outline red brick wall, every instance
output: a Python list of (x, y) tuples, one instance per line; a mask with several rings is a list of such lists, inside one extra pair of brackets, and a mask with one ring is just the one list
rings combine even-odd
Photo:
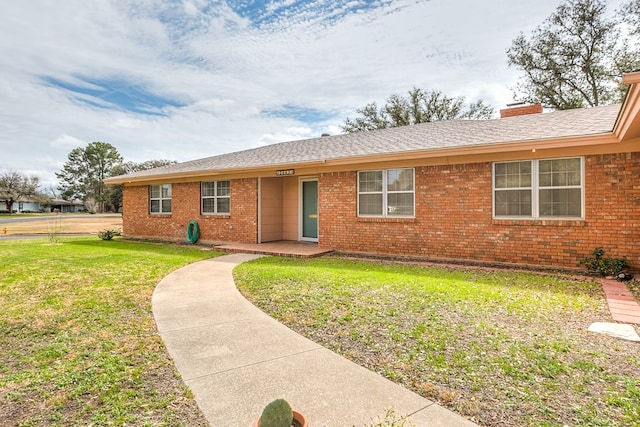
[(186, 241), (186, 231), (188, 223), (193, 220), (198, 222), (201, 241), (214, 243), (233, 242), (257, 243), (257, 179), (231, 180), (231, 215), (201, 215), (200, 210), (200, 182), (172, 184), (172, 214), (149, 214), (149, 199), (148, 186), (125, 186), (123, 193), (123, 232), (125, 236), (143, 238), (157, 238), (175, 241)]
[[(550, 266), (574, 267), (597, 247), (603, 247), (608, 256), (619, 257), (626, 256), (634, 269), (640, 269), (640, 152), (585, 157), (585, 220), (560, 221), (548, 220), (492, 220), (492, 163), (449, 165), (416, 168), (416, 218), (407, 219), (357, 218), (357, 172), (324, 173), (319, 176), (319, 245), (340, 251), (416, 256), (435, 259), (454, 259)], [(152, 215), (148, 213), (148, 186), (124, 187), (124, 235), (132, 237), (159, 238), (180, 241), (186, 240), (186, 228), (189, 221), (198, 220), (202, 241), (257, 243), (257, 179), (231, 180), (231, 215), (217, 216), (199, 214), (200, 196), (199, 182), (172, 184), (172, 211), (171, 215)]]
[(437, 259), (460, 259), (551, 266), (576, 267), (581, 259), (597, 247), (603, 247), (608, 256), (620, 257), (625, 256), (635, 268), (640, 268), (640, 153), (592, 156), (585, 157), (585, 220), (571, 221), (533, 220), (492, 220), (492, 163), (436, 166), (416, 168), (416, 219), (373, 219), (357, 217), (357, 197), (356, 172), (321, 174), (319, 185), (320, 246), (343, 251), (418, 256)]

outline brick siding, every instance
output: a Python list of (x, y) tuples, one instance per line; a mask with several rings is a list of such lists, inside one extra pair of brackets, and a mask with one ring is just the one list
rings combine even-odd
[[(415, 168), (416, 202), (416, 217), (407, 219), (357, 218), (357, 171), (322, 173), (319, 177), (319, 246), (340, 251), (423, 257), (433, 259), (452, 259), (563, 267), (577, 267), (580, 260), (598, 247), (603, 247), (608, 256), (619, 257), (625, 256), (634, 269), (640, 269), (640, 152), (585, 156), (585, 220), (512, 220), (492, 219), (492, 163), (480, 163), (419, 167)], [(231, 180), (231, 215), (200, 215), (200, 182), (172, 184), (172, 212), (169, 216), (148, 213), (148, 186), (126, 186), (124, 190), (124, 236), (184, 241), (188, 222), (195, 219), (199, 223), (202, 241), (216, 243), (229, 242), (256, 243), (258, 239), (257, 211), (257, 178)]]
[(503, 118), (512, 117), (531, 114), (538, 114), (543, 112), (543, 108), (541, 104), (537, 104), (527, 105), (512, 107), (500, 110), (500, 117)]
[(603, 247), (608, 256), (621, 257), (626, 256), (635, 269), (640, 267), (640, 153), (587, 156), (585, 162), (585, 220), (492, 220), (492, 163), (449, 165), (416, 168), (415, 178), (416, 192), (416, 219), (357, 218), (357, 172), (321, 174), (319, 188), (320, 246), (341, 251), (416, 256), (435, 259), (457, 259), (548, 266), (577, 267), (581, 259), (589, 254), (597, 247)]
[(178, 183), (172, 184), (172, 212), (168, 214), (149, 214), (149, 186), (125, 186), (123, 193), (123, 234), (128, 237), (159, 239), (175, 241), (185, 241), (188, 222), (193, 220), (197, 221), (200, 229), (200, 240), (204, 242), (217, 243), (235, 242), (250, 243), (257, 243), (257, 178), (231, 180), (231, 215), (204, 215), (200, 213), (200, 182)]

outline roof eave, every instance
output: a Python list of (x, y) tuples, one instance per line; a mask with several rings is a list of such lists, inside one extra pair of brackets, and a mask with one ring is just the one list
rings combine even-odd
[(165, 182), (178, 179), (184, 180), (221, 175), (225, 175), (242, 172), (243, 173), (254, 173), (259, 174), (262, 172), (277, 169), (300, 168), (318, 166), (324, 164), (324, 160), (318, 161), (291, 163), (274, 164), (251, 167), (221, 168), (222, 169), (205, 169), (193, 171), (138, 176), (132, 177), (125, 175), (107, 178), (102, 181), (106, 184), (114, 185), (123, 184), (121, 185), (164, 181)]
[(629, 85), (626, 95), (615, 125), (614, 132), (617, 138), (622, 141), (637, 137), (640, 137), (640, 120), (636, 119), (640, 116), (640, 71), (629, 73), (623, 75), (623, 84)]

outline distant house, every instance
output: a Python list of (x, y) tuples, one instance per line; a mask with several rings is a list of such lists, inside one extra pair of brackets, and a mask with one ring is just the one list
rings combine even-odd
[(78, 200), (72, 201), (68, 201), (63, 199), (59, 199), (55, 198), (57, 199), (53, 199), (52, 203), (48, 210), (56, 212), (67, 213), (85, 212), (86, 210), (85, 206), (83, 202)]
[(40, 204), (40, 203), (32, 201), (24, 201), (20, 200), (13, 203), (13, 210), (19, 212), (39, 212), (43, 211), (43, 209)]
[[(13, 212), (19, 213), (34, 212), (59, 212), (70, 213), (87, 211), (86, 210), (82, 201), (69, 201), (61, 199), (52, 199), (49, 203), (45, 204), (27, 199), (14, 201), (12, 208)], [(0, 200), (0, 206), (4, 206), (4, 210), (7, 210), (6, 201)]]
[[(11, 207), (12, 213), (33, 212), (39, 212), (44, 211), (40, 203), (35, 201), (30, 200), (25, 198), (21, 198), (18, 200), (14, 200)], [(8, 212), (9, 208), (9, 201), (7, 200), (0, 199), (0, 212)]]
[(623, 104), (540, 114), (541, 107), (521, 106), (503, 110), (501, 119), (477, 121), (463, 120), (435, 122), (397, 128), (286, 142), (162, 167), (107, 179), (107, 184), (123, 184), (124, 236), (183, 241), (189, 221), (198, 221), (202, 241), (212, 243), (238, 242), (255, 243), (283, 240), (318, 242), (319, 247), (345, 252), (419, 257), (430, 259), (574, 267), (597, 247), (603, 247), (609, 256), (626, 257), (632, 266), (640, 269), (640, 71), (623, 75), (629, 89)]

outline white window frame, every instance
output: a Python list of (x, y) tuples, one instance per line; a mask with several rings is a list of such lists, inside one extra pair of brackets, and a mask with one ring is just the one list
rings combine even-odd
[[(415, 188), (415, 168), (392, 168), (388, 169), (365, 170), (357, 172), (357, 213), (358, 217), (369, 218), (415, 218), (416, 201)], [(388, 209), (388, 196), (391, 194), (412, 194), (413, 198), (412, 214), (408, 215), (397, 215), (389, 214)], [(396, 191), (388, 190), (388, 180), (389, 172), (394, 171), (401, 171), (404, 170), (412, 170), (412, 190), (408, 191)], [(368, 194), (382, 194), (382, 215), (364, 214), (360, 213), (360, 196)], [(368, 173), (371, 172), (382, 172), (382, 187), (381, 191), (369, 192), (361, 191), (360, 186), (360, 177), (362, 173)]]
[[(214, 181), (201, 181), (201, 202), (200, 204), (201, 214), (206, 215), (230, 215), (231, 207), (231, 180), (216, 180)], [(229, 194), (225, 196), (218, 195), (218, 182), (227, 182), (229, 185)], [(228, 199), (229, 203), (229, 210), (224, 212), (218, 212), (218, 199)], [(210, 196), (204, 196), (203, 185), (206, 183), (212, 183), (214, 188), (214, 195)], [(214, 212), (204, 212), (204, 199), (213, 199)]]
[[(530, 160), (519, 160), (500, 162), (494, 162), (492, 166), (492, 219), (527, 220), (583, 220), (585, 215), (585, 176), (584, 157), (580, 156), (567, 157), (549, 158)], [(580, 216), (540, 216), (540, 210), (539, 195), (541, 189), (573, 189), (580, 188), (581, 206), (581, 211)], [(540, 186), (539, 179), (539, 163), (542, 161), (565, 160), (570, 160), (573, 159), (580, 159), (580, 185), (554, 186)], [(496, 215), (496, 191), (508, 191), (511, 190), (531, 190), (531, 216), (517, 215)], [(523, 162), (531, 162), (531, 187), (496, 188), (496, 164), (520, 163)]]
[[(171, 208), (168, 212), (163, 210), (163, 201), (167, 200), (171, 201), (172, 199), (172, 184), (160, 184), (158, 185), (149, 185), (149, 212), (152, 214), (171, 214)], [(159, 201), (159, 211), (152, 211), (152, 201)], [(152, 197), (154, 187), (159, 187), (159, 197)], [(168, 193), (169, 197), (163, 197), (163, 189), (168, 189)], [(170, 205), (172, 206), (172, 201)]]

